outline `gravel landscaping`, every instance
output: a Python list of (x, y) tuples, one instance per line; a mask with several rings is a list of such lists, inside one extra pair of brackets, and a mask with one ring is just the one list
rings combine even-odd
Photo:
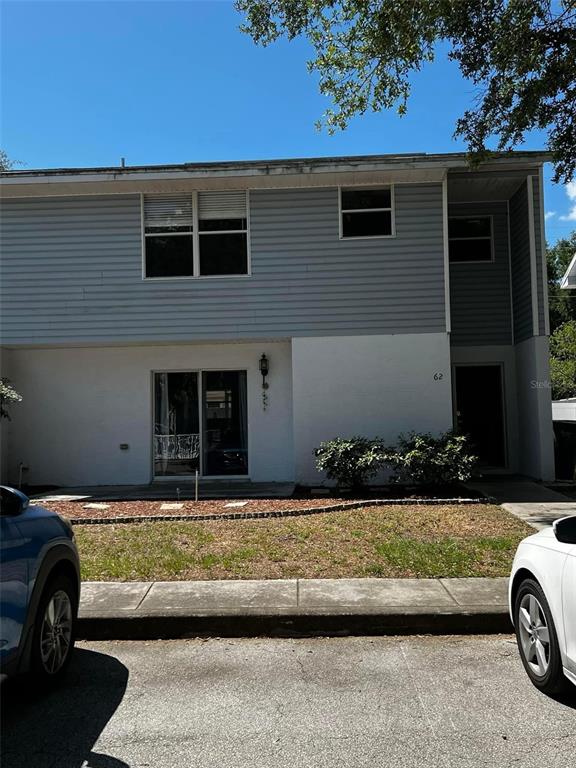
[(359, 499), (332, 497), (300, 499), (241, 499), (193, 501), (162, 501), (154, 500), (93, 502), (84, 500), (66, 501), (42, 501), (44, 506), (57, 512), (77, 524), (87, 523), (96, 524), (100, 521), (104, 523), (139, 521), (156, 518), (159, 520), (214, 519), (235, 519), (277, 517), (287, 515), (310, 514), (316, 510), (320, 512), (337, 511), (338, 509), (372, 507), (382, 504), (423, 505), (469, 504), (479, 501), (470, 499), (436, 499), (426, 498), (393, 500)]

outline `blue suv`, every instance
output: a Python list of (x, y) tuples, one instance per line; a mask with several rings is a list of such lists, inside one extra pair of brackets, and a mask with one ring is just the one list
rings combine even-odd
[(79, 560), (71, 525), (55, 513), (36, 505), (31, 505), (28, 498), (18, 490), (0, 485), (0, 674), (4, 677), (23, 672), (31, 671), (39, 682), (49, 682), (59, 677), (69, 662), (73, 648), (80, 592)]

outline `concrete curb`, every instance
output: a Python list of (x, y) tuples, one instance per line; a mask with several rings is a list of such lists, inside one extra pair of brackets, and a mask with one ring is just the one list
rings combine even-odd
[(67, 518), (74, 525), (93, 525), (122, 524), (143, 522), (178, 521), (213, 521), (280, 518), (322, 514), (330, 512), (379, 506), (414, 506), (465, 505), (488, 504), (495, 503), (493, 499), (488, 498), (476, 499), (472, 498), (428, 499), (404, 499), (369, 500), (349, 502), (343, 502), (310, 508), (283, 510), (237, 512), (210, 514), (149, 515), (129, 516), (121, 516), (110, 518)]
[(463, 610), (454, 612), (408, 611), (398, 612), (264, 615), (260, 614), (212, 615), (196, 615), (192, 616), (166, 615), (80, 617), (76, 637), (88, 640), (137, 640), (176, 639), (198, 637), (294, 637), (434, 634), (477, 634), (508, 633), (513, 630), (507, 610)]
[(191, 637), (288, 637), (397, 634), (457, 634), (507, 632), (511, 629), (507, 606), (508, 578), (390, 579), (352, 578), (348, 579), (302, 579), (159, 582), (89, 582), (83, 583), (78, 628), (78, 637), (91, 640), (116, 639), (171, 639)]

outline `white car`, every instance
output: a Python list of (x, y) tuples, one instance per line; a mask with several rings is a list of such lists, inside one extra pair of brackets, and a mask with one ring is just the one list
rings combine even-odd
[(510, 578), (509, 591), (510, 614), (514, 625), (521, 658), (527, 673), (534, 685), (547, 694), (558, 694), (568, 687), (568, 680), (576, 685), (576, 515), (556, 521), (552, 526), (525, 539), (521, 542), (516, 553)]

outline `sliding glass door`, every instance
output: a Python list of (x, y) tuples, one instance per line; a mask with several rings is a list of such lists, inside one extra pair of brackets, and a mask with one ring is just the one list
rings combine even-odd
[(155, 409), (154, 432), (154, 476), (187, 475), (195, 474), (196, 469), (200, 470), (200, 431), (198, 374), (194, 372), (154, 373), (154, 395)]
[(194, 372), (160, 372), (154, 374), (154, 473), (156, 477), (166, 476), (193, 475), (197, 471), (206, 476), (248, 475), (246, 371), (207, 371), (202, 373)]

